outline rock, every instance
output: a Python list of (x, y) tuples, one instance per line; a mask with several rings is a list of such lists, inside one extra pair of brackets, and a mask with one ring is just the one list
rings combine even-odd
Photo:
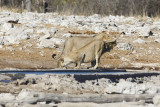
[(5, 33), (0, 31), (0, 36), (4, 36)]
[(160, 38), (156, 39), (155, 38), (155, 42), (160, 43)]
[(24, 101), (29, 103), (29, 101), (35, 98), (39, 97), (38, 94), (34, 94), (34, 93), (25, 89), (22, 89), (22, 90), (18, 95), (16, 98), (17, 101)]
[(43, 39), (43, 41), (42, 39), (38, 45), (39, 48), (56, 48), (56, 45), (53, 43), (54, 42), (48, 39)]
[[(142, 105), (144, 105), (144, 102), (139, 102), (141, 101), (137, 102), (127, 102), (123, 101), (125, 102), (121, 102), (113, 103), (115, 102), (107, 103), (100, 103), (86, 102), (75, 103), (73, 102), (63, 102), (58, 104), (57, 106), (60, 107), (82, 107), (83, 104), (83, 107), (146, 107)], [(154, 106), (149, 106), (152, 107)]]
[(96, 32), (94, 33), (99, 33), (106, 30), (105, 27), (104, 27), (100, 24), (95, 24), (97, 25), (92, 25), (92, 28), (89, 30)]
[(138, 36), (144, 37), (148, 37), (152, 35), (153, 35), (153, 33), (150, 28), (149, 26), (144, 26), (146, 27), (137, 27), (137, 28), (136, 32), (140, 35)]
[(89, 19), (93, 21), (97, 21), (101, 19), (101, 15), (97, 14), (95, 14), (93, 15), (88, 17)]
[(50, 33), (52, 34), (56, 34), (58, 31), (59, 30), (53, 27), (52, 26), (49, 30)]
[(121, 87), (113, 86), (109, 86), (111, 87), (105, 87), (107, 88), (103, 91), (106, 93), (109, 94), (122, 94), (123, 92), (123, 88)]
[(153, 97), (153, 102), (155, 106), (160, 107), (160, 94), (158, 94)]
[(53, 38), (49, 39), (40, 39), (40, 43), (36, 45), (40, 48), (56, 48), (56, 45), (59, 45), (63, 43), (65, 41), (63, 39)]
[(46, 28), (36, 29), (36, 32), (39, 34), (43, 33), (45, 36), (46, 37), (50, 37), (50, 34), (56, 34), (58, 30), (56, 28), (52, 27), (51, 28), (47, 28), (46, 30)]
[(33, 78), (26, 78), (28, 79), (24, 78), (26, 79), (22, 79), (18, 81), (17, 81), (19, 85), (25, 85), (32, 84), (36, 84), (36, 80)]
[(152, 18), (148, 18), (146, 22), (146, 23), (150, 24), (154, 23), (153, 22)]
[(15, 100), (16, 97), (10, 93), (1, 93), (0, 96), (0, 103), (3, 102), (7, 102)]
[(20, 40), (24, 40), (25, 38), (25, 40), (30, 39), (30, 35), (29, 35), (27, 30), (25, 33), (25, 28), (15, 28), (6, 33), (7, 36), (5, 36), (5, 40), (4, 45), (6, 41), (7, 42), (8, 42), (12, 44), (19, 44), (20, 42)]
[(68, 34), (64, 34), (63, 37), (72, 37), (72, 34), (70, 33), (66, 33)]
[(137, 83), (138, 81), (137, 79), (136, 82), (131, 82), (127, 80), (128, 81), (126, 81), (122, 79), (123, 80), (118, 81), (120, 82), (115, 85), (109, 85), (109, 86), (105, 88), (104, 92), (110, 94), (116, 94), (114, 93), (119, 94), (147, 94), (154, 95), (158, 93), (159, 91), (158, 92), (159, 87), (155, 86), (155, 85), (150, 83), (144, 84), (143, 81), (139, 83)]
[(118, 43), (120, 44), (116, 44), (118, 45), (116, 46), (118, 50), (127, 50), (132, 51), (134, 49), (130, 43)]
[(9, 76), (0, 74), (0, 81), (5, 80), (11, 80), (11, 77)]
[(13, 27), (14, 29), (14, 25), (10, 23), (4, 23), (4, 25), (3, 23), (0, 31), (5, 32), (6, 32), (12, 29)]
[(138, 39), (133, 41), (133, 43), (141, 43), (139, 44), (147, 43), (145, 41), (139, 38)]
[(17, 103), (10, 102), (10, 103), (5, 104), (5, 107), (19, 107), (21, 106)]
[(123, 94), (136, 94), (136, 91), (138, 90), (135, 89), (136, 85), (136, 83), (129, 82), (125, 81), (121, 81), (117, 84), (117, 88), (118, 86), (122, 91)]
[(153, 95), (158, 93), (158, 90), (160, 90), (160, 87), (155, 86), (152, 84), (148, 84), (153, 87), (148, 87), (148, 90), (144, 91), (146, 92), (144, 93), (151, 94)]
[(12, 52), (16, 50), (12, 47), (6, 47), (6, 49), (12, 51)]
[(60, 23), (60, 27), (61, 26), (68, 28), (69, 24), (69, 21), (65, 20), (64, 20)]
[(45, 35), (50, 36), (50, 35), (49, 31), (45, 28), (41, 29), (37, 29), (36, 31), (38, 34), (43, 33)]

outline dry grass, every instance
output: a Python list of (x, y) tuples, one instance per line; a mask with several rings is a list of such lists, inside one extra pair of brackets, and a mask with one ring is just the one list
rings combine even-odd
[[(17, 45), (13, 45), (11, 46), (15, 49), (14, 51), (10, 51), (6, 49), (4, 45), (3, 48), (5, 50), (0, 50), (0, 69), (8, 68), (12, 68), (31, 69), (40, 69), (45, 68), (47, 69), (56, 68), (56, 60), (52, 60), (52, 54), (55, 52), (59, 53), (58, 51), (54, 49), (44, 48), (41, 49), (36, 47), (37, 41), (38, 43), (37, 38), (33, 38), (35, 39), (32, 39), (21, 41), (21, 44)], [(139, 37), (134, 36), (132, 37), (121, 37), (119, 41), (123, 43), (124, 42), (128, 42), (132, 44), (137, 53), (133, 55), (131, 51), (123, 51), (117, 50), (115, 49), (109, 52), (106, 52), (101, 58), (101, 62), (100, 66), (102, 67), (111, 68), (132, 68), (134, 65), (134, 63), (141, 63), (145, 64), (150, 63), (158, 63), (160, 62), (160, 58), (159, 53), (160, 55), (160, 50), (158, 52), (157, 48), (159, 48), (160, 49), (160, 47), (159, 43), (155, 43), (154, 40), (156, 38), (142, 38), (146, 41), (151, 41), (145, 44), (137, 44), (139, 43), (134, 44), (133, 41), (137, 39)], [(77, 36), (78, 34), (81, 35), (90, 36), (97, 33), (92, 31), (84, 30), (79, 30), (76, 28), (68, 28), (59, 26), (55, 26), (50, 24), (47, 24), (39, 23), (43, 25), (43, 27), (48, 28), (54, 27), (58, 29), (58, 32), (55, 34), (59, 37), (64, 34), (69, 33), (73, 34)], [(120, 33), (119, 32), (109, 31), (108, 33), (113, 37), (118, 37)], [(22, 50), (18, 49), (21, 48), (25, 46), (27, 44), (32, 44), (32, 46), (31, 47), (27, 47)], [(121, 57), (129, 58), (130, 62), (125, 61), (121, 60)], [(153, 48), (151, 54), (148, 54), (149, 47)], [(146, 17), (141, 17), (140, 20), (144, 21), (148, 18)], [(24, 25), (20, 24), (16, 24), (17, 27), (21, 27)], [(38, 34), (41, 36), (45, 35), (42, 33), (43, 34)], [(160, 20), (157, 18), (155, 18), (155, 20)], [(62, 47), (58, 45), (57, 45), (57, 47)], [(99, 32), (102, 33), (107, 33), (105, 32)], [(141, 47), (142, 48), (144, 49), (142, 51)]]
[(91, 31), (80, 31), (76, 30), (78, 31), (68, 31), (68, 33), (75, 34), (89, 34), (87, 35), (93, 34), (97, 34), (95, 32)]
[(0, 12), (7, 11), (8, 11), (16, 13), (21, 13), (23, 11), (19, 8), (14, 7), (16, 8), (10, 8), (5, 6), (1, 7), (0, 8)]

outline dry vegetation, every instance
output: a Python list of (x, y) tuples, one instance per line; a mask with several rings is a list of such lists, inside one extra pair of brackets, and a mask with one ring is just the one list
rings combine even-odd
[[(141, 18), (137, 17), (139, 19), (145, 22), (148, 19), (144, 16), (154, 16), (153, 20), (159, 20), (160, 10), (160, 0), (48, 0), (50, 10), (49, 11), (53, 12), (57, 12), (67, 14), (89, 15), (97, 13), (97, 14), (106, 15), (114, 15), (137, 16), (141, 16)], [(140, 38), (145, 40), (146, 41), (152, 41), (152, 42), (148, 42), (141, 46), (137, 44), (132, 43), (132, 42), (138, 38), (138, 34), (136, 37), (136, 35), (132, 37), (134, 38), (128, 37), (119, 38), (121, 42), (125, 42), (127, 40), (131, 43), (135, 46), (133, 46), (137, 52), (137, 54), (130, 54), (133, 52), (127, 51), (117, 51), (116, 49), (113, 51), (108, 52), (102, 56), (100, 66), (102, 66), (108, 68), (132, 68), (134, 67), (139, 68), (151, 66), (148, 64), (152, 64), (153, 68), (150, 69), (159, 69), (160, 67), (159, 65), (153, 65), (155, 64), (159, 64), (160, 60), (159, 53), (160, 51), (157, 51), (158, 47), (160, 50), (160, 45), (157, 43), (153, 42), (154, 38)], [(13, 46), (14, 50), (13, 51), (7, 50), (0, 50), (0, 69), (13, 68), (34, 69), (38, 69), (45, 68), (49, 69), (56, 68), (56, 61), (54, 61), (51, 57), (53, 53), (53, 49), (46, 48), (42, 49), (37, 49), (34, 45), (36, 44), (34, 40), (30, 39), (31, 40), (24, 41), (23, 44)], [(73, 35), (79, 36), (80, 35), (90, 36), (96, 34), (94, 31), (90, 31), (88, 30), (84, 31), (74, 28), (66, 28), (60, 29), (62, 28), (56, 26), (59, 31), (58, 32), (57, 36), (61, 37), (63, 35), (61, 34), (69, 33)], [(0, 0), (1, 2), (0, 3), (3, 8), (0, 9), (9, 9), (12, 11), (16, 12), (20, 12), (21, 10), (21, 1), (23, 0)], [(43, 4), (41, 0), (32, 0), (32, 11), (36, 10), (40, 12), (42, 10)], [(26, 50), (20, 50), (18, 49), (24, 46), (24, 45), (29, 43), (33, 45), (33, 46), (29, 47), (28, 46)], [(108, 31), (109, 34), (114, 35), (118, 35), (121, 33), (114, 31)], [(48, 28), (53, 26), (54, 25), (41, 23), (44, 27)], [(148, 53), (149, 47), (153, 48), (151, 49), (154, 54), (150, 54)], [(132, 65), (136, 64), (140, 64), (139, 63), (144, 65), (137, 67)], [(127, 21), (123, 24), (134, 24), (134, 23)], [(120, 56), (123, 57), (127, 57), (122, 60), (121, 60)], [(39, 1), (39, 6), (37, 6), (37, 1)], [(63, 46), (56, 46), (61, 48)], [(32, 50), (32, 52), (28, 51), (27, 50), (31, 50)], [(60, 49), (59, 52), (60, 54)]]
[[(46, 0), (48, 3), (48, 11), (51, 12), (57, 12), (62, 14), (66, 14), (71, 15), (69, 14), (86, 15), (98, 14), (105, 15), (115, 15), (134, 16), (148, 16), (152, 17), (159, 16), (160, 12), (160, 0)], [(25, 5), (26, 0), (0, 0), (0, 5), (2, 6), (6, 6), (10, 8), (16, 8), (18, 7), (21, 11), (21, 2), (23, 1)], [(32, 2), (32, 11), (44, 12), (43, 11), (43, 0), (31, 0)]]

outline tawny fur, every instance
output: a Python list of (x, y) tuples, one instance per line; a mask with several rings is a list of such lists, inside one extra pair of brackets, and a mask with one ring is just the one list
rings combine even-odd
[(63, 57), (63, 61), (62, 66), (65, 66), (71, 63), (75, 63), (79, 66), (76, 67), (80, 68), (81, 64), (81, 63), (85, 63), (89, 62), (96, 61), (96, 65), (94, 66), (95, 70), (98, 66), (100, 57), (101, 57), (103, 49), (104, 49), (105, 45), (104, 41), (100, 40), (94, 40), (78, 50), (74, 50), (70, 52), (66, 55)]
[(91, 42), (95, 40), (100, 40), (105, 42), (106, 43), (107, 43), (109, 38), (111, 38), (110, 35), (109, 35), (102, 33), (100, 34), (95, 35), (97, 36), (91, 37), (72, 37), (66, 40), (64, 44), (63, 49), (61, 53), (62, 54), (58, 56), (60, 56), (58, 60), (57, 67), (60, 68), (61, 66), (62, 60), (62, 58), (63, 60), (62, 55), (64, 56), (68, 54), (70, 52), (76, 50), (78, 50), (86, 45)]

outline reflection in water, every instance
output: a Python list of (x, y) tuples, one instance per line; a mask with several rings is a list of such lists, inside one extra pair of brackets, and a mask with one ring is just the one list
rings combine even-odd
[(15, 80), (1, 80), (0, 82), (7, 83), (14, 81)]
[(11, 80), (1, 80), (0, 82), (8, 83), (14, 81), (18, 79), (21, 79), (25, 77), (25, 74), (33, 74), (37, 75), (52, 74), (68, 74), (66, 75), (73, 74), (82, 75), (87, 74), (87, 75), (102, 74), (110, 74), (121, 73), (125, 73), (125, 70), (116, 70), (106, 69), (100, 70), (100, 69), (98, 70), (34, 70), (36, 71), (32, 70), (11, 70), (7, 71), (9, 70), (4, 71), (0, 71), (0, 73), (3, 73), (8, 76), (11, 77)]

